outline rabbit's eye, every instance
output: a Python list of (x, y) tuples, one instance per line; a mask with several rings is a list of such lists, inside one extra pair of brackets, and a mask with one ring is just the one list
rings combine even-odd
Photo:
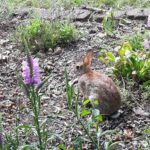
[(76, 66), (76, 69), (79, 70), (80, 68), (80, 66)]

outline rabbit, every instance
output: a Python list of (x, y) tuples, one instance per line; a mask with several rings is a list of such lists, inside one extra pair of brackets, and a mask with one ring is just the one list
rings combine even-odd
[(119, 92), (115, 84), (111, 78), (106, 75), (102, 73), (97, 72), (91, 69), (91, 63), (93, 55), (93, 50), (88, 50), (87, 54), (85, 56), (81, 62), (77, 63), (76, 68), (77, 73), (78, 71), (79, 76), (78, 81), (79, 89), (84, 98), (85, 99), (89, 99), (92, 104), (93, 100), (98, 100), (98, 108), (101, 114), (104, 115), (108, 115), (110, 116), (118, 112), (119, 109), (121, 104), (121, 97)]

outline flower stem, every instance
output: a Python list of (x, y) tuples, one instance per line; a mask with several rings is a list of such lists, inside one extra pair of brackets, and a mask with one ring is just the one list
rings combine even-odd
[(38, 97), (38, 96), (33, 86), (32, 88), (32, 93), (31, 91), (32, 94), (30, 98), (31, 103), (32, 107), (32, 110), (34, 114), (34, 118), (33, 116), (34, 120), (34, 123), (38, 136), (40, 150), (44, 150), (43, 147), (42, 143), (42, 139), (40, 127), (39, 118), (39, 107), (38, 109), (39, 105), (40, 104), (36, 104), (41, 102), (36, 100), (39, 98)]

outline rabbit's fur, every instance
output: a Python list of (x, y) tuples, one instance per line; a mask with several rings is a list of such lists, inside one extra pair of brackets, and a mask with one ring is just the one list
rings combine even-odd
[(93, 51), (91, 50), (89, 50), (86, 55), (83, 59), (82, 62), (78, 63), (76, 67), (78, 73), (80, 73), (80, 76), (78, 81), (81, 92), (83, 95), (85, 99), (89, 99), (91, 102), (91, 104), (93, 100), (98, 100), (99, 104), (98, 107), (100, 111), (101, 114), (106, 115), (110, 115), (116, 112), (117, 112), (120, 107), (121, 103), (121, 99), (120, 94), (115, 84), (112, 79), (105, 75), (106, 74), (99, 73), (91, 69), (90, 67), (93, 55)]

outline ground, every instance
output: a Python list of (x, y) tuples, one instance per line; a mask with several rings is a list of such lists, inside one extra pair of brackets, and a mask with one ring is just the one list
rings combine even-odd
[[(105, 48), (108, 50), (114, 51), (114, 49), (123, 38), (125, 36), (137, 31), (141, 31), (146, 25), (147, 15), (138, 17), (139, 16), (133, 16), (137, 13), (132, 13), (128, 7), (127, 11), (129, 14), (118, 11), (115, 19), (116, 19), (118, 25), (114, 35), (108, 37), (101, 28), (101, 19), (105, 14), (107, 8), (100, 10), (94, 10), (84, 7), (86, 8), (76, 8), (72, 11), (77, 10), (72, 15), (74, 24), (81, 33), (82, 36), (76, 41), (68, 44), (59, 48), (57, 47), (54, 52), (49, 51), (45, 54), (40, 50), (35, 56), (39, 58), (42, 79), (50, 75), (51, 76), (45, 86), (40, 93), (45, 93), (42, 99), (41, 117), (41, 121), (47, 120), (50, 135), (54, 134), (57, 135), (50, 139), (50, 143), (56, 146), (61, 143), (65, 143), (68, 147), (72, 143), (73, 139), (79, 135), (84, 134), (74, 115), (67, 107), (65, 93), (65, 66), (69, 74), (69, 78), (70, 80), (74, 79), (76, 73), (74, 67), (76, 63), (85, 55), (86, 51), (91, 47), (94, 51), (94, 58), (92, 64), (92, 68), (100, 72), (104, 72), (108, 74), (107, 66), (99, 60), (100, 49)], [(15, 11), (7, 20), (0, 22), (0, 110), (3, 119), (2, 123), (3, 127), (3, 133), (11, 133), (15, 127), (16, 118), (18, 118), (20, 124), (29, 124), (31, 121), (31, 117), (30, 105), (26, 97), (20, 88), (17, 81), (17, 76), (21, 74), (21, 62), (25, 59), (25, 55), (20, 46), (15, 43), (13, 39), (13, 34), (17, 26), (27, 20), (29, 16), (28, 11), (28, 7), (23, 10)], [(148, 111), (150, 104), (148, 99), (145, 100), (145, 94), (136, 87), (126, 85), (125, 89), (120, 83), (119, 86), (122, 97), (121, 116), (116, 119), (107, 119), (102, 122), (101, 125), (102, 130), (115, 130), (118, 132), (111, 137), (114, 141), (123, 141), (117, 149), (131, 150), (140, 149), (147, 150), (144, 135), (144, 129), (150, 125), (150, 120), (149, 115), (145, 114), (145, 111)], [(85, 144), (85, 149), (92, 149), (87, 138)], [(103, 137), (101, 144), (103, 149), (105, 141), (107, 141), (110, 137)], [(25, 139), (28, 143), (30, 139), (33, 143), (35, 140), (31, 135), (29, 139)], [(20, 141), (25, 137), (20, 134)], [(46, 13), (42, 10), (38, 11)], [(41, 15), (46, 16), (41, 12)], [(51, 18), (51, 15), (46, 17)]]

